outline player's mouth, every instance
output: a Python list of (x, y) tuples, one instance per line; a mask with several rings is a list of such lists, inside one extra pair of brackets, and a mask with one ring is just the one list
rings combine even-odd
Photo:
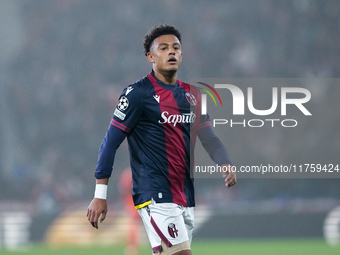
[(168, 59), (168, 63), (172, 64), (176, 64), (177, 63), (177, 59), (174, 57), (172, 57)]

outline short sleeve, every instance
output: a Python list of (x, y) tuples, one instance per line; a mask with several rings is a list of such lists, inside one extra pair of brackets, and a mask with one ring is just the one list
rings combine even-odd
[(143, 98), (139, 88), (134, 85), (131, 85), (124, 89), (119, 99), (110, 124), (122, 130), (128, 134), (135, 126), (139, 120), (141, 116), (143, 107)]

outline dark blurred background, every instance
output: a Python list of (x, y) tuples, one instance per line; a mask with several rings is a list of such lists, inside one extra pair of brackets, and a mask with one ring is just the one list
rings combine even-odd
[[(16, 211), (27, 212), (32, 223), (38, 215), (46, 220), (45, 229), (30, 228), (32, 241), (42, 241), (48, 224), (63, 212), (75, 209), (85, 210), (93, 196), (95, 179), (94, 178), (98, 149), (107, 129), (118, 98), (123, 88), (147, 74), (151, 68), (143, 53), (142, 42), (144, 34), (153, 26), (160, 23), (167, 23), (178, 27), (183, 37), (183, 60), (178, 79), (189, 82), (193, 78), (207, 77), (226, 78), (337, 78), (340, 74), (340, 2), (336, 0), (252, 0), (208, 1), (196, 0), (184, 1), (168, 0), (164, 1), (64, 0), (47, 1), (43, 0), (1, 0), (0, 5), (0, 142), (0, 212)], [(318, 219), (322, 225), (323, 218), (331, 209), (340, 204), (340, 179), (246, 179), (242, 180), (232, 189), (224, 191), (223, 181), (214, 179), (197, 181), (197, 200), (208, 208), (210, 213), (225, 211), (238, 216), (250, 211), (270, 213), (317, 212), (322, 214)], [(310, 106), (321, 119), (313, 117), (312, 121), (321, 131), (317, 134), (300, 127), (289, 132), (294, 136), (283, 135), (267, 140), (268, 146), (261, 149), (254, 145), (261, 138), (255, 134), (235, 131), (231, 134), (224, 130), (229, 151), (236, 164), (241, 164), (245, 157), (250, 162), (268, 162), (268, 153), (272, 152), (271, 148), (278, 147), (282, 153), (289, 153), (290, 158), (299, 157), (299, 150), (311, 148), (320, 144), (324, 146), (322, 151), (334, 161), (324, 163), (339, 163), (340, 141), (340, 116), (323, 114), (328, 109), (338, 109), (339, 85), (325, 86), (313, 86), (312, 100), (324, 102), (323, 107)], [(113, 175), (110, 181), (110, 200), (119, 201), (118, 181), (121, 171), (129, 165), (127, 145), (125, 141), (116, 156)], [(311, 163), (315, 157), (311, 149), (310, 157), (304, 158), (305, 163)], [(305, 142), (296, 147), (293, 142), (300, 139)], [(314, 236), (322, 236), (322, 228), (316, 231)], [(112, 201), (112, 210), (119, 206)]]

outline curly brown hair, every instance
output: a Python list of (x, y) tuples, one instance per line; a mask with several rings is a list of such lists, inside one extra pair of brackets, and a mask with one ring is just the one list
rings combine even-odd
[(173, 35), (177, 37), (180, 42), (181, 42), (181, 34), (178, 29), (173, 26), (165, 24), (161, 24), (156, 26), (155, 26), (144, 36), (144, 40), (143, 44), (144, 48), (144, 53), (146, 57), (147, 55), (147, 54), (150, 50), (152, 44), (154, 40), (160, 36), (165, 35)]

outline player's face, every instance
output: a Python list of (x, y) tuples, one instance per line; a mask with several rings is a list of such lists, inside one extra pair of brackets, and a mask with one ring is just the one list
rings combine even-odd
[(166, 71), (175, 72), (179, 69), (182, 60), (182, 56), (181, 45), (177, 37), (173, 35), (162, 35), (154, 40), (151, 46), (150, 51), (147, 56), (149, 61), (153, 63), (153, 67), (155, 71), (162, 72)]

